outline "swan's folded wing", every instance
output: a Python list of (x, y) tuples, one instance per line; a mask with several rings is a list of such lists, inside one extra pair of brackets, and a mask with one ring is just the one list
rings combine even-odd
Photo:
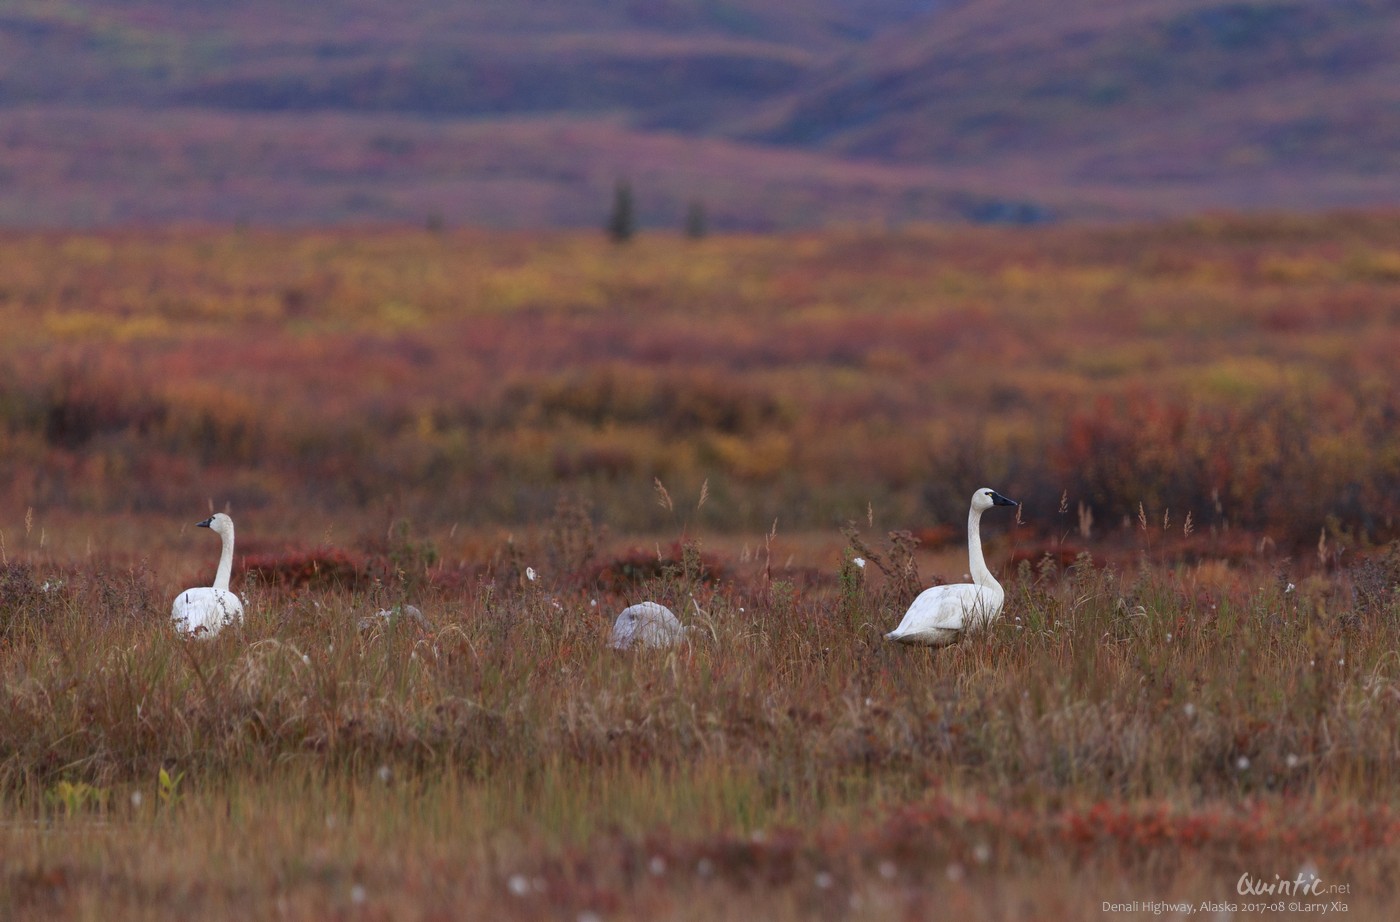
[(211, 633), (216, 632), (226, 624), (239, 620), (243, 612), (241, 601), (231, 592), (210, 587), (199, 587), (185, 590), (176, 597), (172, 605), (172, 618), (179, 630), (192, 633), (202, 628)]
[(959, 590), (975, 586), (945, 585), (930, 588), (921, 593), (910, 606), (895, 633), (902, 634), (938, 630), (961, 630), (963, 626), (964, 606)]
[(970, 584), (953, 584), (933, 587), (924, 591), (915, 599), (898, 627), (887, 636), (893, 639), (923, 635), (937, 636), (945, 640), (945, 635), (958, 632), (985, 622), (994, 606), (994, 600), (985, 588)]

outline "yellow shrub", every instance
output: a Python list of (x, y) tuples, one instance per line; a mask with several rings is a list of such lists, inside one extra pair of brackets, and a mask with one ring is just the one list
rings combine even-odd
[(791, 466), (792, 458), (792, 443), (790, 437), (781, 433), (760, 434), (752, 437), (743, 437), (713, 432), (706, 438), (706, 446), (720, 464), (740, 479), (757, 480), (770, 479)]

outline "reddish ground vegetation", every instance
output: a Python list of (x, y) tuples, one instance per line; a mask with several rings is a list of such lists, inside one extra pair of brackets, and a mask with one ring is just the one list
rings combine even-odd
[[(567, 494), (626, 532), (658, 533), (686, 521), (737, 533), (826, 528), (871, 516), (918, 532), (926, 547), (959, 540), (969, 490), (990, 482), (1024, 502), (1025, 528), (1044, 539), (1126, 537), (1146, 518), (1244, 547), (1265, 540), (1295, 555), (1326, 539), (1355, 549), (1397, 535), (1400, 411), (1393, 215), (1344, 215), (1311, 219), (1204, 220), (1151, 228), (953, 231), (645, 240), (624, 251), (588, 236), (365, 232), (58, 235), (0, 240), (0, 316), (9, 334), (0, 350), (1, 507), (94, 513), (179, 513), (200, 496), (248, 513), (287, 503), (343, 516), (392, 510), (423, 525), (539, 524)], [(676, 496), (708, 495), (692, 512), (646, 501), (658, 477)]]

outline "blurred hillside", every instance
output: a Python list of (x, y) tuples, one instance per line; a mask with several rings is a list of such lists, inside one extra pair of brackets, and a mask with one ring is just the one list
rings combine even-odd
[(702, 201), (714, 227), (755, 229), (933, 219), (1028, 222), (1074, 217), (1141, 217), (1218, 207), (1312, 209), (1400, 202), (1400, 28), (1400, 4), (1386, 0), (1226, 3), (1209, 0), (1071, 0), (1053, 5), (991, 0), (810, 0), (778, 5), (749, 0), (601, 0), (449, 3), (443, 0), (339, 0), (323, 4), (14, 0), (0, 8), (0, 225), (63, 226), (180, 220), (291, 223), (434, 220), (500, 226), (597, 225), (617, 177), (633, 180), (645, 224), (677, 226), (690, 201)]

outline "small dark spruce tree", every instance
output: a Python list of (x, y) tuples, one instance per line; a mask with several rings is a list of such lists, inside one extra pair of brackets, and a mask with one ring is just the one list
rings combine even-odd
[(613, 241), (620, 244), (628, 242), (636, 233), (636, 221), (631, 188), (627, 181), (620, 180), (616, 183), (612, 211), (607, 224), (607, 232)]
[(685, 220), (685, 234), (688, 238), (697, 240), (703, 238), (707, 232), (707, 221), (703, 204), (698, 200), (692, 200), (688, 207)]

